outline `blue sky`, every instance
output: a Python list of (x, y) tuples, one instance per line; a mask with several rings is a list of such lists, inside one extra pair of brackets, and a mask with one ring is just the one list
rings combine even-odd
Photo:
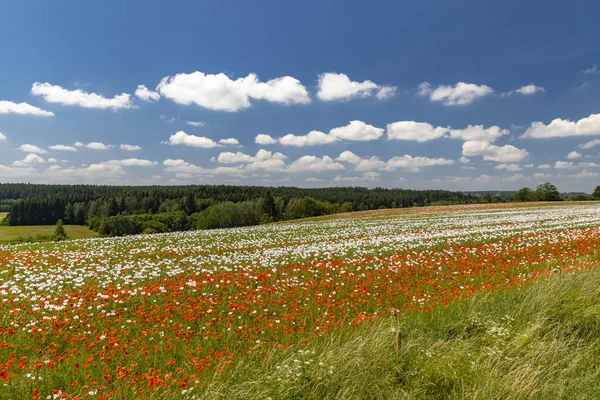
[(179, 2), (130, 1), (126, 2), (31, 1), (4, 3), (0, 15), (0, 182), (135, 184), (248, 184), (316, 187), (348, 185), (465, 190), (510, 189), (551, 181), (564, 191), (591, 191), (600, 181), (600, 47), (599, 2), (593, 2), (523, 1), (485, 2), (477, 1), (365, 2), (343, 1)]

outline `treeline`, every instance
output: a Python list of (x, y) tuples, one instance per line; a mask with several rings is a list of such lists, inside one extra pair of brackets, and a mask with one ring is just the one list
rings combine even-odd
[(350, 203), (339, 204), (320, 201), (309, 197), (305, 197), (301, 199), (293, 198), (286, 203), (279, 197), (274, 198), (270, 192), (266, 192), (262, 198), (252, 201), (246, 201), (237, 203), (229, 202), (216, 203), (202, 211), (188, 215), (183, 211), (167, 212), (152, 214), (119, 215), (107, 217), (93, 217), (88, 222), (91, 229), (105, 236), (119, 236), (144, 233), (159, 233), (190, 230), (196, 230), (250, 226), (283, 220), (305, 218), (352, 211)]
[(238, 202), (259, 199), (268, 189), (276, 196), (287, 199), (309, 197), (331, 203), (351, 202), (357, 206), (362, 205), (367, 209), (372, 209), (380, 206), (393, 207), (423, 206), (438, 201), (468, 202), (477, 200), (479, 196), (466, 193), (441, 190), (423, 190), (347, 187), (316, 188), (276, 187), (214, 185), (172, 186), (107, 186), (85, 185), (51, 185), (29, 184), (0, 184), (0, 200), (33, 198), (60, 199), (65, 203), (88, 202), (92, 200), (121, 199), (141, 199), (146, 204), (128, 205), (130, 212), (145, 207), (154, 207), (153, 212), (157, 212), (163, 201), (181, 199), (187, 196), (197, 199), (210, 199), (216, 203), (225, 201)]
[[(51, 225), (61, 220), (66, 224), (88, 225), (92, 229), (104, 235), (113, 236), (142, 233), (151, 233), (247, 226), (270, 222), (295, 219), (346, 212), (383, 208), (517, 201), (557, 201), (566, 198), (550, 183), (545, 183), (534, 189), (524, 188), (516, 192), (455, 192), (440, 190), (422, 190), (346, 187), (311, 189), (287, 187), (228, 186), (222, 185), (188, 186), (167, 187), (163, 186), (123, 186), (0, 184), (0, 210), (8, 210), (9, 214), (4, 223), (10, 225)], [(579, 195), (569, 199), (583, 200), (600, 199), (600, 187), (591, 195)]]
[(88, 225), (93, 229), (105, 235), (119, 235), (146, 232), (162, 232), (192, 229), (204, 229), (253, 225), (268, 222), (371, 209), (450, 204), (463, 204), (496, 200), (472, 194), (439, 190), (420, 190), (346, 187), (311, 189), (289, 187), (221, 186), (217, 185), (164, 187), (160, 186), (124, 186), (0, 184), (0, 204), (9, 204), (9, 215), (4, 222), (10, 225), (49, 225), (61, 220), (66, 224)]
[(592, 195), (581, 193), (572, 194), (572, 193), (561, 194), (556, 187), (550, 181), (537, 186), (535, 191), (528, 187), (520, 188), (515, 194), (513, 200), (515, 202), (553, 201), (561, 201), (565, 200), (578, 201), (585, 201), (600, 200), (600, 186), (596, 187)]

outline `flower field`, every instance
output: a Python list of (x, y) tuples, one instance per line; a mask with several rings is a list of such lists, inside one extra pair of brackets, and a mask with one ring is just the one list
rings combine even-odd
[(600, 256), (600, 203), (555, 206), (450, 208), (444, 212), (332, 219), (234, 229), (100, 239), (86, 239), (54, 244), (0, 246), (0, 303), (2, 319), (0, 326), (0, 398), (140, 398), (181, 396), (193, 389), (197, 392), (216, 374), (226, 374), (228, 369), (251, 355), (262, 354), (266, 357), (275, 349), (301, 346), (321, 336), (335, 336), (358, 325), (411, 312), (429, 310), (478, 293), (505, 289), (555, 273), (568, 273), (594, 266)]

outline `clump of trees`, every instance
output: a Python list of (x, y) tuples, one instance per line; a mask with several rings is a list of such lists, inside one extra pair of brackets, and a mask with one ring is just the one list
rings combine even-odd
[(275, 220), (270, 218), (263, 218), (263, 215), (269, 215), (264, 203), (257, 201), (247, 201), (238, 203), (228, 202), (224, 202), (216, 204), (201, 212), (193, 215), (191, 217), (195, 229), (205, 229), (226, 228), (257, 225), (262, 222), (269, 222)]
[(188, 215), (183, 211), (165, 212), (154, 214), (117, 215), (108, 217), (94, 217), (89, 220), (88, 224), (91, 229), (105, 236), (119, 236), (135, 234), (148, 234), (201, 229), (229, 228), (255, 225), (283, 220), (319, 216), (344, 211), (352, 211), (350, 203), (339, 205), (321, 201), (308, 197), (300, 199), (291, 199), (287, 204), (280, 198), (273, 197), (269, 191), (261, 198), (253, 201), (216, 203), (200, 212), (196, 212)]
[(542, 184), (538, 185), (535, 191), (527, 187), (521, 189), (516, 192), (514, 199), (515, 202), (522, 202), (545, 201), (561, 201), (562, 199), (560, 193), (556, 187), (549, 182), (547, 182)]
[(171, 212), (153, 214), (118, 215), (107, 217), (94, 217), (89, 220), (88, 225), (91, 229), (105, 236), (120, 236), (145, 233), (147, 234), (160, 233), (189, 230), (191, 228), (190, 219), (183, 211)]
[(516, 202), (550, 201), (555, 201), (570, 200), (581, 201), (600, 200), (600, 186), (596, 187), (592, 195), (581, 193), (568, 193), (561, 196), (557, 188), (552, 183), (547, 182), (537, 186), (536, 190), (533, 190), (527, 187), (522, 188), (516, 192), (513, 201)]

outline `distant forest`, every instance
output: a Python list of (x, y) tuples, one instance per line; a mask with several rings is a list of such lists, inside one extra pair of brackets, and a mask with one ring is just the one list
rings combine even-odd
[(178, 186), (109, 186), (75, 185), (0, 184), (0, 211), (9, 211), (4, 223), (8, 225), (49, 225), (62, 221), (66, 224), (88, 225), (91, 229), (107, 236), (246, 226), (264, 223), (346, 212), (390, 208), (479, 203), (505, 202), (514, 200), (527, 201), (531, 199), (519, 199), (515, 192), (455, 192), (443, 190), (423, 190), (347, 187), (338, 187), (314, 189), (287, 187), (235, 186), (218, 185)]
[(262, 223), (353, 211), (373, 209), (499, 201), (496, 197), (441, 190), (419, 190), (348, 187), (309, 189), (290, 187), (227, 186), (223, 185), (185, 186), (121, 186), (0, 184), (0, 211), (8, 211), (9, 215), (4, 222), (9, 225), (45, 225), (54, 224), (60, 219), (66, 224), (88, 225), (94, 230), (104, 235), (113, 236), (140, 233), (146, 233), (256, 225)]

